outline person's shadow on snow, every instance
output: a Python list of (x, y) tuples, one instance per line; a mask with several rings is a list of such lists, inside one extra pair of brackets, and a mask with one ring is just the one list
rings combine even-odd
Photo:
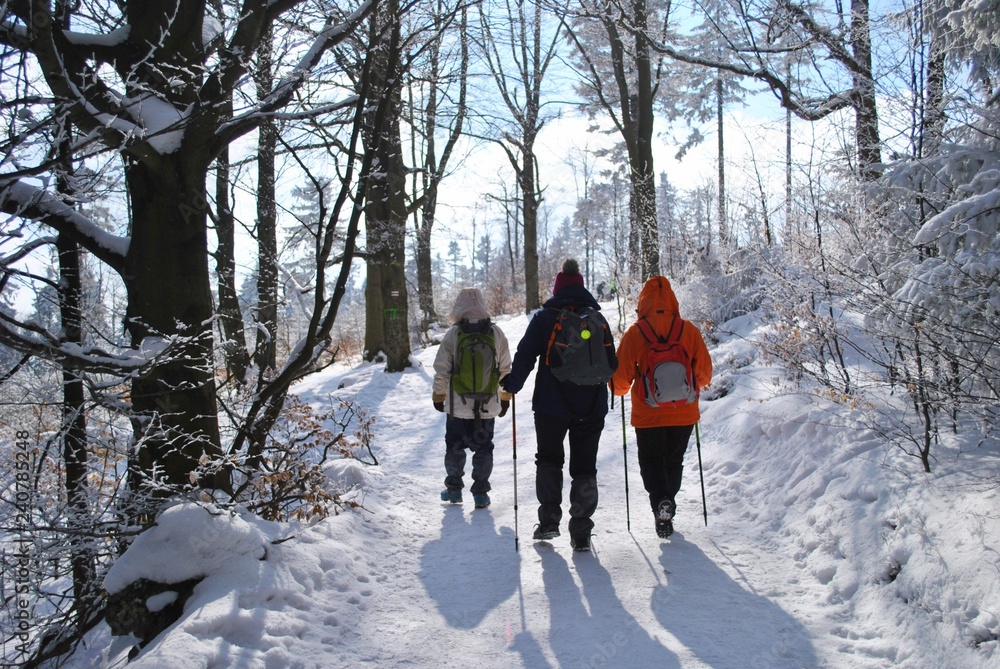
[(655, 667), (659, 669), (679, 669), (680, 663), (675, 655), (647, 632), (624, 606), (618, 597), (609, 574), (593, 553), (574, 554), (574, 566), (581, 582), (578, 588), (564, 557), (550, 547), (536, 544), (535, 548), (542, 560), (544, 587), (549, 600), (550, 618), (549, 644), (559, 667), (614, 667), (618, 666)]
[(756, 593), (734, 580), (694, 544), (677, 540), (681, 538), (678, 533), (672, 544), (663, 544), (659, 561), (667, 582), (662, 579), (653, 592), (651, 606), (660, 624), (709, 667), (740, 666), (749, 669), (810, 669), (819, 665), (807, 631), (801, 623), (767, 597)]
[(461, 505), (449, 505), (442, 510), (441, 537), (425, 544), (421, 552), (419, 577), (424, 588), (450, 626), (461, 629), (473, 629), (481, 623), (487, 614), (505, 601), (514, 593), (518, 580), (519, 567), (518, 556), (514, 549), (514, 532), (506, 526), (496, 530), (493, 516), (488, 509), (475, 510), (468, 515)]

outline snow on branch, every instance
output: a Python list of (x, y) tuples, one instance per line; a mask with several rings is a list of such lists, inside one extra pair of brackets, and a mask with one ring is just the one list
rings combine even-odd
[(189, 344), (195, 338), (177, 335), (169, 337), (148, 337), (143, 340), (140, 348), (127, 350), (119, 353), (109, 352), (98, 347), (62, 341), (37, 323), (21, 321), (0, 311), (0, 343), (22, 353), (54, 362), (63, 368), (73, 369), (94, 374), (107, 374), (124, 377), (142, 377), (159, 364), (170, 361), (175, 351)]
[(20, 180), (9, 182), (0, 179), (0, 211), (23, 218), (36, 220), (72, 237), (79, 244), (115, 270), (119, 270), (123, 267), (130, 241), (128, 237), (117, 236), (106, 231), (88, 218), (75, 210), (68, 204), (49, 192)]
[[(220, 127), (217, 136), (224, 142), (254, 126), (262, 116), (268, 116), (285, 106), (294, 94), (308, 79), (324, 54), (349, 36), (374, 9), (376, 5), (375, 0), (366, 0), (351, 14), (336, 23), (331, 17), (319, 32), (312, 44), (288, 75), (282, 78), (275, 86), (250, 112), (235, 120)], [(319, 114), (353, 103), (353, 100), (337, 104), (333, 107), (325, 106), (308, 114), (303, 113), (300, 117)], [(278, 0), (269, 3), (269, 8), (273, 9), (281, 4)]]
[(131, 32), (131, 26), (126, 25), (104, 34), (86, 33), (63, 30), (62, 35), (68, 42), (76, 46), (85, 47), (98, 47), (107, 48), (116, 47), (125, 44)]

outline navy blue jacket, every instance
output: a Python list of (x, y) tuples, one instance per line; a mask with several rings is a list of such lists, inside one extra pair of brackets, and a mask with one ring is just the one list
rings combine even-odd
[[(538, 359), (539, 363), (532, 400), (533, 411), (562, 416), (591, 417), (605, 416), (608, 412), (608, 386), (604, 384), (589, 386), (560, 382), (552, 374), (546, 362), (546, 353), (553, 328), (560, 310), (566, 306), (601, 308), (592, 294), (580, 285), (571, 284), (546, 301), (541, 309), (534, 313), (518, 346), (513, 360), (511, 372), (502, 385), (512, 394), (520, 391)], [(611, 333), (608, 329), (605, 333), (606, 350), (611, 368), (616, 370), (618, 364)]]

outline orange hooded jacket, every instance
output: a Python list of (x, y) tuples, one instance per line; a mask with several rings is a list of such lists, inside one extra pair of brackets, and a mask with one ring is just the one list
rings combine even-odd
[[(637, 428), (692, 425), (700, 421), (699, 403), (651, 407), (638, 398), (638, 392), (633, 383), (639, 373), (639, 364), (645, 357), (649, 344), (637, 325), (633, 323), (622, 336), (617, 352), (619, 364), (611, 382), (613, 393), (621, 397), (632, 388), (632, 411), (631, 424)], [(646, 318), (656, 333), (666, 337), (674, 318), (680, 318), (678, 302), (668, 279), (662, 276), (654, 276), (646, 281), (639, 295), (637, 312), (638, 318)], [(712, 376), (712, 363), (701, 333), (695, 325), (685, 320), (679, 340), (691, 354), (696, 383), (702, 388), (710, 384)]]

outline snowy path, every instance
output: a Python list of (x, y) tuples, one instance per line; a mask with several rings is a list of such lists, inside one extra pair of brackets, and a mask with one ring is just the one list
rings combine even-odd
[[(996, 543), (979, 510), (995, 505), (996, 491), (986, 485), (975, 505), (957, 511), (943, 486), (894, 488), (884, 466), (887, 450), (877, 434), (846, 428), (838, 411), (781, 386), (782, 371), (756, 364), (751, 347), (739, 332), (712, 349), (717, 369), (714, 398), (703, 398), (702, 447), (710, 523), (704, 525), (695, 447), (689, 449), (674, 536), (666, 543), (657, 538), (636, 463), (633, 431), (627, 428), (631, 532), (627, 528), (620, 403), (607, 419), (598, 460), (599, 505), (591, 553), (573, 553), (566, 534), (548, 543), (534, 543), (534, 434), (529, 391), (520, 393), (516, 407), (520, 551), (515, 551), (514, 481), (511, 416), (498, 420), (491, 508), (441, 504), (445, 418), (431, 408), (432, 347), (417, 353), (412, 369), (387, 375), (375, 364), (328, 370), (295, 388), (301, 399), (322, 407), (343, 398), (356, 401), (376, 416), (373, 445), (380, 467), (338, 460), (330, 474), (347, 483), (365, 480), (357, 499), (364, 507), (308, 526), (265, 522), (246, 514), (211, 513), (195, 504), (171, 509), (114, 567), (168, 584), (204, 574), (178, 623), (151, 643), (129, 667), (164, 669), (496, 668), (565, 669), (584, 667), (679, 669), (976, 669), (1000, 666), (1000, 653), (993, 653), (995, 571), (987, 547)], [(72, 667), (123, 667), (128, 640), (110, 640), (106, 625)], [(500, 322), (512, 343), (519, 341), (527, 321), (523, 316)], [(941, 479), (953, 487), (964, 460)]]
[[(534, 433), (530, 409), (530, 391), (521, 392), (516, 406), (520, 551), (515, 551), (511, 417), (497, 421), (493, 505), (484, 511), (437, 501), (443, 478), (443, 417), (433, 412), (428, 398), (434, 347), (418, 354), (423, 366), (394, 377), (395, 387), (380, 388), (386, 381), (369, 383), (356, 397), (379, 416), (375, 435), (394, 434), (390, 443), (380, 442), (381, 471), (365, 506), (374, 514), (369, 522), (357, 523), (363, 536), (354, 538), (368, 548), (366, 569), (378, 584), (354, 623), (359, 640), (336, 661), (351, 667), (633, 667), (746, 667), (891, 666), (885, 662), (870, 664), (850, 652), (843, 663), (819, 659), (814, 639), (819, 631), (797, 617), (796, 602), (810, 593), (799, 582), (795, 557), (760, 539), (761, 528), (742, 525), (739, 504), (722, 506), (712, 499), (708, 528), (703, 522), (694, 443), (689, 452), (675, 535), (668, 543), (657, 539), (635, 459), (633, 432), (628, 428), (631, 533), (627, 531), (621, 417), (617, 410), (608, 416), (599, 457), (600, 508), (595, 516), (594, 553), (577, 554), (570, 550), (567, 533), (550, 543), (533, 543), (530, 538), (536, 511), (533, 487)], [(701, 444), (706, 455), (714, 450), (710, 435)], [(705, 476), (719, 478), (707, 456)], [(399, 398), (413, 398), (412, 406), (398, 407)], [(507, 334), (515, 344), (521, 332)]]

